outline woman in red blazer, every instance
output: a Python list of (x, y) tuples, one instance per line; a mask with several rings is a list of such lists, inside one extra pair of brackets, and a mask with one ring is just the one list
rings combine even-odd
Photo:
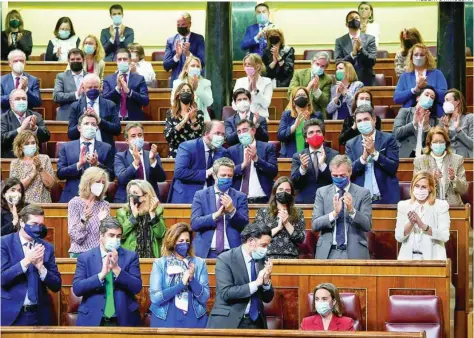
[(303, 319), (300, 327), (302, 330), (335, 331), (354, 331), (354, 323), (352, 318), (342, 316), (343, 311), (344, 311), (337, 288), (332, 283), (321, 283), (314, 290), (314, 302), (313, 306), (315, 311), (317, 314)]

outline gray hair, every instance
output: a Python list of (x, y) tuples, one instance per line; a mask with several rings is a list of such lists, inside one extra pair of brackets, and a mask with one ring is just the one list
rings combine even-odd
[(220, 120), (209, 120), (211, 121), (206, 121), (203, 128), (202, 135), (204, 136), (210, 133), (212, 129), (215, 125), (220, 124), (224, 125), (224, 122)]
[(185, 20), (191, 21), (191, 15), (187, 12), (181, 12), (178, 16), (178, 20), (182, 18), (187, 19)]
[(19, 92), (23, 92), (26, 96), (26, 94), (25, 90), (17, 88), (18, 89), (14, 89), (10, 92), (9, 96), (9, 100), (11, 100), (16, 93)]
[(313, 56), (312, 61), (313, 63), (316, 60), (320, 59), (324, 59), (328, 62), (326, 63), (330, 63), (330, 57), (328, 53), (323, 51), (317, 53)]
[(370, 117), (374, 117), (374, 110), (371, 106), (367, 104), (360, 105), (362, 106), (357, 107), (354, 113), (354, 117), (356, 117), (357, 114), (366, 113), (368, 113), (372, 116)]
[(217, 159), (213, 164), (213, 172), (216, 176), (217, 175), (220, 167), (223, 166), (231, 168), (233, 171), (235, 167), (235, 166), (234, 162), (230, 159), (226, 157), (224, 157)]
[(26, 55), (22, 50), (16, 49), (14, 50), (12, 50), (8, 55), (8, 61), (10, 62), (12, 61), (14, 56), (20, 54), (26, 62)]
[(332, 168), (337, 168), (341, 166), (342, 164), (346, 164), (349, 172), (352, 172), (352, 162), (350, 158), (346, 155), (336, 155), (330, 162), (329, 167), (332, 172)]
[(100, 84), (101, 81), (99, 76), (94, 73), (89, 73), (85, 75), (83, 79), (83, 83), (84, 82), (91, 80), (94, 80)]

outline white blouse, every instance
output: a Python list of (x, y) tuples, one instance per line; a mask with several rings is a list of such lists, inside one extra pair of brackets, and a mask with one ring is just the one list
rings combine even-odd
[(55, 37), (55, 38), (50, 40), (53, 46), (53, 54), (57, 54), (56, 53), (59, 47), (61, 47), (61, 53), (58, 59), (58, 61), (67, 62), (68, 60), (68, 51), (74, 48), (77, 48), (77, 42), (79, 38), (75, 35), (65, 40), (60, 39)]
[(378, 49), (380, 38), (380, 26), (378, 23), (374, 22), (372, 23), (368, 23), (367, 26), (365, 34), (367, 34), (371, 35), (375, 37), (376, 46)]
[[(260, 116), (264, 117), (268, 119), (269, 115), (268, 109), (271, 103), (273, 92), (273, 88), (272, 81), (270, 78), (259, 76), (256, 85), (258, 93), (251, 93), (251, 102), (250, 111), (254, 113), (258, 112)], [(240, 88), (243, 88), (249, 90), (249, 86), (250, 86), (248, 77), (244, 77), (236, 80), (233, 92)], [(237, 108), (234, 102), (232, 102), (232, 107), (236, 112)]]
[(143, 76), (146, 82), (147, 86), (150, 86), (155, 79), (156, 75), (151, 63), (143, 59), (137, 63), (136, 64), (136, 71), (139, 75)]

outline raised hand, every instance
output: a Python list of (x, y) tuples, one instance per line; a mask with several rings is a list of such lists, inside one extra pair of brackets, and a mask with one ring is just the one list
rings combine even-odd
[(191, 43), (188, 42), (184, 43), (182, 48), (183, 50), (184, 55), (187, 57), (189, 57), (190, 53), (190, 44)]
[(141, 161), (141, 157), (137, 146), (135, 144), (133, 147), (132, 157), (133, 155), (134, 162), (133, 162), (136, 167), (138, 167), (140, 165)]
[(78, 161), (79, 167), (82, 167), (87, 161), (87, 154), (88, 150), (86, 146), (84, 145), (83, 145), (80, 152), (79, 163)]
[(310, 160), (310, 158), (308, 154), (300, 154), (299, 157), (301, 162), (301, 166), (304, 171), (306, 171), (308, 168)]
[(102, 207), (99, 212), (98, 217), (99, 217), (99, 221), (102, 221), (104, 219), (108, 216), (109, 216), (109, 210), (107, 208), (103, 207)]
[(258, 111), (254, 113), (253, 122), (256, 126), (259, 120), (259, 116), (260, 118)]
[(340, 213), (342, 209), (343, 197), (339, 198), (339, 195), (337, 194), (335, 194), (333, 198), (333, 203), (334, 211), (336, 214), (336, 216)]
[(97, 166), (99, 162), (98, 161), (98, 154), (96, 150), (95, 150), (93, 154), (89, 156), (88, 157), (88, 161), (91, 166)]
[(343, 201), (347, 210), (350, 212), (354, 211), (353, 210), (353, 207), (352, 202), (353, 204), (353, 199), (351, 194), (347, 192), (345, 192), (342, 198)]
[(194, 277), (195, 269), (195, 265), (192, 263), (189, 264), (189, 270), (188, 268), (189, 274), (189, 281), (192, 281)]
[(224, 207), (226, 212), (231, 212), (235, 209), (233, 205), (233, 202), (230, 196), (226, 194), (222, 194), (220, 197), (221, 203)]
[(130, 91), (127, 83), (124, 79), (122, 74), (120, 77), (121, 87), (126, 94), (128, 94)]
[(176, 57), (179, 58), (181, 57), (183, 50), (179, 40), (176, 40), (175, 45)]
[(109, 252), (105, 258), (106, 259), (103, 259), (101, 272), (98, 275), (99, 279), (102, 281), (104, 280), (106, 275), (111, 271), (110, 262), (109, 262), (111, 254)]
[(154, 164), (157, 160), (156, 159), (158, 151), (156, 143), (151, 145), (150, 154), (150, 164)]
[(321, 155), (318, 160), (318, 166), (322, 166), (325, 163), (326, 159), (326, 152), (323, 145), (320, 149), (321, 149), (320, 153)]
[(44, 261), (44, 257), (45, 247), (41, 244), (37, 245), (33, 248), (34, 256), (32, 262), (37, 269), (37, 270), (41, 270), (42, 266), (43, 268)]
[(455, 178), (455, 172), (453, 167), (449, 167), (448, 170), (448, 174), (449, 180), (453, 181)]
[(35, 156), (34, 158), (33, 156), (33, 163), (37, 171), (40, 171), (41, 167), (41, 162), (39, 158), (39, 156)]
[(281, 209), (282, 210), (278, 210), (278, 212), (277, 216), (280, 220), (282, 225), (283, 225), (288, 221), (289, 215), (287, 210)]
[(134, 200), (131, 196), (129, 202), (130, 203), (130, 207), (132, 212), (133, 217), (137, 218), (138, 216), (138, 207), (134, 202)]
[(58, 46), (56, 54), (56, 55), (58, 59), (61, 55), (61, 49), (63, 48), (59, 47)]
[(119, 37), (122, 38), (123, 38), (125, 29), (125, 26), (123, 24), (120, 26), (119, 33)]
[(223, 216), (224, 210), (224, 205), (220, 205), (222, 206), (213, 214), (213, 218), (216, 219), (217, 219)]
[(149, 212), (154, 212), (158, 207), (160, 203), (159, 199), (155, 197), (153, 197), (150, 199), (149, 208)]

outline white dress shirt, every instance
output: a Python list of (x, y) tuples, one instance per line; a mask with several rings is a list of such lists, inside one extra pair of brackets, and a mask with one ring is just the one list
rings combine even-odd
[[(185, 38), (187, 43), (191, 42), (190, 41), (190, 37), (191, 33), (190, 31), (187, 36), (183, 37), (184, 36), (179, 35), (179, 42), (182, 48), (184, 41)], [(173, 58), (174, 62), (179, 62), (179, 59), (176, 54), (175, 54)], [(192, 54), (193, 53), (190, 53), (190, 57)]]
[(139, 75), (143, 76), (147, 85), (151, 85), (151, 84), (156, 77), (156, 75), (151, 63), (143, 59), (136, 63), (136, 71)]
[[(233, 213), (229, 214), (223, 214), (225, 215), (220, 217), (224, 217), (224, 250), (229, 250), (230, 246), (228, 240), (226, 230), (227, 225), (226, 220), (228, 219), (232, 219), (236, 212), (236, 209), (234, 205), (234, 209)], [(213, 237), (211, 243), (211, 250), (215, 250), (216, 248), (216, 231), (214, 231)], [(216, 193), (220, 191), (216, 184), (214, 187), (216, 194), (215, 193), (216, 207), (217, 207), (218, 200), (220, 199), (220, 195)], [(227, 194), (228, 192), (229, 191), (224, 192)]]
[(78, 91), (83, 81), (84, 75), (84, 71), (82, 70), (79, 74), (75, 74), (75, 73), (71, 71), (71, 73), (73, 77), (76, 87), (76, 90), (75, 95), (77, 101), (80, 97), (78, 93)]
[[(92, 109), (95, 111), (97, 116), (100, 117), (99, 96), (94, 102), (93, 106), (92, 104)], [(97, 128), (96, 137), (94, 138), (98, 141), (102, 141), (101, 131), (100, 128)], [(86, 96), (87, 109), (89, 106), (90, 108), (90, 104), (91, 100)]]
[[(266, 195), (262, 188), (258, 177), (257, 170), (255, 166), (255, 163), (252, 159), (249, 164), (250, 168), (249, 188), (248, 197), (249, 198), (266, 197)], [(256, 140), (254, 139), (252, 144), (250, 145), (256, 149)], [(243, 179), (242, 178), (242, 182), (241, 187), (243, 183)]]
[[(113, 25), (113, 29), (114, 33), (116, 32), (116, 28), (120, 29), (119, 30), (119, 35), (120, 33), (120, 31), (121, 25)], [(121, 37), (119, 37), (120, 42), (123, 42), (125, 40), (125, 36)], [(116, 40), (112, 38), (112, 35), (111, 38), (108, 40), (112, 43), (116, 42), (114, 41)]]
[[(333, 245), (337, 245), (336, 237), (337, 229), (337, 223), (334, 224), (333, 237)], [(336, 217), (335, 219), (332, 212), (330, 212), (329, 215), (329, 222), (331, 223), (336, 221)], [(354, 206), (353, 207), (353, 213), (349, 215), (353, 220), (356, 214), (356, 210)], [(345, 240), (344, 244), (347, 245), (347, 233), (348, 227), (345, 227)], [(350, 188), (350, 181), (349, 183), (343, 190), (346, 192), (348, 192)], [(345, 205), (344, 206), (344, 213), (343, 215), (339, 214), (338, 217), (345, 217), (345, 215), (347, 211)], [(339, 196), (338, 190), (339, 191), (340, 190), (337, 186), (333, 186), (335, 187), (335, 195)]]
[[(243, 246), (241, 246), (241, 248), (244, 260), (246, 264), (247, 271), (249, 280), (250, 281), (249, 285), (249, 287), (251, 295), (253, 295), (258, 289), (257, 282), (255, 281), (251, 281), (252, 280), (251, 273), (251, 265), (252, 257), (245, 251)], [(249, 315), (251, 301), (250, 299), (245, 310), (245, 315)], [(264, 290), (269, 290), (271, 287), (271, 283), (267, 285), (263, 284), (262, 286)], [(257, 270), (257, 264), (255, 264), (255, 269)], [(258, 270), (257, 272), (256, 270), (257, 277), (258, 275)]]
[[(147, 180), (146, 175), (146, 171), (144, 163), (143, 152), (144, 151), (141, 151), (139, 152), (140, 156), (140, 160), (143, 166), (143, 180)], [(149, 154), (150, 163), (150, 167), (153, 168), (155, 168), (158, 161), (156, 160), (152, 165), (151, 160), (153, 158), (153, 154), (151, 151)], [(135, 164), (133, 161), (132, 164), (136, 171), (137, 169), (138, 171), (139, 166), (135, 166)], [(133, 159), (133, 150), (131, 149), (129, 149), (130, 154), (131, 153)]]
[[(35, 244), (32, 242), (28, 241), (19, 234), (20, 241), (22, 246), (23, 252), (25, 256), (34, 248)], [(41, 281), (45, 281), (44, 280), (47, 274), (47, 270), (43, 265), (43, 267), (40, 272), (38, 271)], [(32, 305), (37, 304), (29, 300), (28, 296), (28, 292), (26, 292), (25, 299), (23, 305)], [(20, 262), (21, 267), (23, 271), (23, 273), (27, 273), (28, 267), (24, 266), (22, 262)], [(28, 247), (31, 242), (33, 245), (31, 249)]]
[[(372, 169), (370, 174), (371, 176), (372, 182), (372, 186), (371, 188), (363, 186), (373, 192), (373, 195), (379, 195), (380, 197), (380, 192), (375, 174), (375, 169), (374, 165), (372, 165)], [(379, 151), (375, 150), (374, 155), (369, 155), (367, 161), (378, 161), (379, 157)], [(372, 134), (370, 138), (374, 141), (374, 147), (375, 149), (375, 145), (376, 131), (374, 127), (374, 133)], [(367, 165), (367, 163), (363, 158), (361, 155), (360, 160), (360, 161), (363, 165)], [(367, 168), (366, 166), (366, 170), (368, 170)]]

